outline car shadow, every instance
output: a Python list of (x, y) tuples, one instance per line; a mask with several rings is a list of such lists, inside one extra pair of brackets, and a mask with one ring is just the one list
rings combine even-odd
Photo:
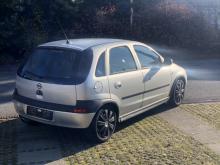
[(90, 142), (85, 135), (85, 131), (83, 130), (71, 129), (40, 124), (32, 125), (27, 125), (17, 118), (0, 123), (0, 149), (5, 152), (0, 152), (0, 164), (45, 164), (58, 161), (64, 158), (77, 153), (88, 149), (98, 144), (96, 143)]
[[(0, 145), (3, 151), (2, 159), (0, 159), (0, 164), (7, 162), (6, 164), (13, 164), (12, 160), (18, 164), (44, 164), (56, 161), (76, 154), (100, 144), (95, 142), (91, 141), (90, 137), (85, 130), (64, 128), (40, 124), (30, 126), (25, 124), (17, 118), (0, 123)], [(138, 116), (119, 124), (116, 130), (118, 132), (127, 127), (148, 117), (153, 116), (159, 113), (169, 110), (171, 107), (164, 105), (148, 111)]]
[(167, 104), (162, 104), (164, 105), (161, 105), (155, 108), (149, 110), (143, 113), (125, 121), (119, 124), (116, 131), (117, 132), (127, 127), (129, 127), (129, 126), (141, 121), (142, 120), (146, 119), (148, 117), (154, 116), (158, 114), (162, 113), (166, 111), (172, 110), (173, 107), (172, 107)]

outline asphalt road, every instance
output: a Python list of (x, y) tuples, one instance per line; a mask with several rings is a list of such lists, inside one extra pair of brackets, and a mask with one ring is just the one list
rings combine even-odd
[(5, 103), (11, 102), (11, 96), (13, 92), (15, 85), (15, 78), (16, 70), (16, 66), (0, 66), (0, 104)]
[(189, 81), (188, 81), (185, 98), (184, 101), (186, 103), (194, 103), (211, 102), (220, 101), (220, 58), (218, 59), (195, 59), (191, 60), (179, 61), (177, 59), (177, 63), (178, 63), (186, 69)]
[(186, 69), (188, 77), (188, 82), (185, 95), (184, 103), (199, 103), (212, 102), (216, 102), (220, 101), (220, 54), (215, 54), (192, 52), (188, 51), (179, 49), (173, 49), (151, 45), (154, 48), (164, 56), (167, 57), (174, 59), (174, 62), (180, 65)]

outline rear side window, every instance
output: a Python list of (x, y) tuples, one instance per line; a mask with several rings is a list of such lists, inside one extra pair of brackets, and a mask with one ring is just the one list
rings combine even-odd
[(134, 48), (136, 52), (142, 68), (151, 67), (149, 66), (155, 65), (159, 63), (160, 63), (159, 56), (151, 50), (149, 48), (142, 46), (137, 45), (135, 46), (134, 47)]
[(86, 78), (89, 72), (91, 66), (92, 58), (92, 54), (89, 53), (85, 51), (83, 52), (75, 50), (70, 49), (52, 48), (38, 48), (33, 52), (27, 60), (25, 64), (19, 68), (18, 73), (18, 75), (28, 79), (45, 82), (51, 82), (65, 84), (77, 84), (83, 82)]
[(110, 74), (114, 74), (126, 72), (137, 70), (137, 67), (132, 54), (131, 53), (128, 47), (122, 46), (124, 47), (120, 47), (112, 48), (110, 51)]
[(105, 68), (105, 53), (102, 53), (100, 57), (99, 58), (96, 68), (96, 72), (95, 73), (96, 77), (101, 77), (106, 75)]

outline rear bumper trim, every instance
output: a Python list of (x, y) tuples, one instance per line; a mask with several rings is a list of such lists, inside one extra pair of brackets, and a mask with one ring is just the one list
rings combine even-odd
[(67, 112), (76, 113), (72, 110), (79, 108), (88, 110), (84, 113), (92, 113), (97, 112), (97, 111), (102, 104), (102, 101), (100, 100), (78, 100), (76, 101), (76, 105), (67, 105), (52, 103), (42, 101), (38, 100), (35, 100), (31, 98), (28, 98), (24, 96), (19, 95), (17, 92), (17, 90), (15, 90), (13, 95), (13, 99), (21, 103), (23, 103), (27, 105), (33, 106), (41, 108), (48, 109), (56, 111)]

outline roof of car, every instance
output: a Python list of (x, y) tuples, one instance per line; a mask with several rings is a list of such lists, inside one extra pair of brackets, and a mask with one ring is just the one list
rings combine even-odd
[(39, 46), (44, 46), (61, 47), (68, 48), (77, 49), (82, 51), (88, 48), (100, 45), (103, 45), (111, 43), (120, 42), (124, 42), (129, 40), (115, 39), (99, 38), (85, 38), (83, 39), (69, 39), (69, 43), (67, 43), (67, 40), (62, 40), (50, 42), (41, 45)]

